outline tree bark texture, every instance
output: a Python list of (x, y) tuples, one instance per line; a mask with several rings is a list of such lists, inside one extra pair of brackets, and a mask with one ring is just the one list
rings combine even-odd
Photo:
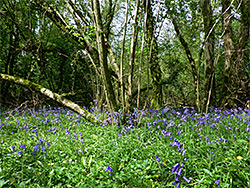
[(123, 64), (124, 50), (125, 44), (126, 32), (127, 28), (128, 16), (128, 8), (129, 4), (128, 0), (126, 0), (126, 8), (125, 19), (124, 30), (122, 43), (121, 54), (120, 69), (120, 79), (121, 91), (122, 105), (122, 109), (124, 113), (125, 105), (125, 97), (124, 90), (123, 75)]
[(214, 54), (214, 49), (215, 45), (214, 38), (214, 33), (212, 28), (213, 26), (213, 16), (212, 7), (210, 1), (211, 0), (205, 0), (201, 1), (201, 6), (203, 18), (204, 25), (205, 39), (205, 71), (204, 90), (204, 94), (205, 98), (204, 103), (204, 109), (210, 106), (214, 106), (216, 101), (215, 84), (215, 76), (214, 71), (215, 73)]
[(232, 85), (234, 62), (234, 55), (235, 55), (234, 51), (233, 34), (231, 16), (231, 1), (229, 0), (222, 0), (222, 10), (224, 14), (223, 15), (223, 28), (224, 36), (223, 34), (224, 44), (225, 57), (224, 74), (224, 79), (223, 92), (223, 96), (221, 105), (225, 106), (227, 102), (229, 97), (232, 92)]
[(118, 109), (114, 92), (111, 80), (111, 75), (108, 68), (107, 55), (107, 48), (105, 44), (105, 39), (103, 29), (102, 19), (101, 17), (99, 0), (94, 0), (93, 2), (93, 6), (95, 18), (96, 26), (97, 28), (96, 33), (98, 46), (99, 58), (100, 63), (103, 73), (104, 83), (107, 91), (108, 99), (110, 103), (112, 106), (113, 110), (117, 111)]
[(243, 0), (240, 9), (242, 15), (241, 16), (241, 32), (238, 43), (237, 56), (237, 70), (238, 76), (241, 81), (242, 78), (242, 72), (244, 56), (245, 53), (244, 53), (247, 43), (248, 39), (249, 41), (250, 23), (250, 0)]
[(150, 0), (147, 1), (149, 2), (145, 3), (144, 2), (145, 9), (146, 11), (146, 4), (148, 4), (147, 11), (147, 18), (146, 22), (147, 32), (147, 40), (149, 44), (151, 44), (150, 48), (151, 52), (149, 59), (150, 70), (152, 79), (153, 92), (152, 96), (151, 107), (155, 108), (156, 109), (161, 107), (162, 103), (162, 85), (161, 80), (162, 74), (159, 63), (158, 58), (158, 49), (157, 42), (154, 35), (154, 26), (156, 21), (157, 23), (157, 20), (154, 20), (152, 8)]
[(129, 66), (128, 81), (128, 89), (127, 106), (127, 110), (131, 111), (132, 109), (132, 100), (133, 82), (134, 64), (135, 56), (135, 52), (137, 40), (138, 31), (137, 30), (137, 16), (139, 11), (140, 1), (141, 0), (137, 0), (136, 3), (136, 10), (134, 18), (134, 22), (132, 32), (131, 44), (130, 49), (130, 54), (128, 68)]

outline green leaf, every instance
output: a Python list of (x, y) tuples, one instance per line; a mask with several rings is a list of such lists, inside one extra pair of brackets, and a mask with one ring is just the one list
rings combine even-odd
[(205, 169), (203, 169), (203, 171), (211, 176), (212, 176), (212, 174), (209, 170)]
[(0, 180), (0, 188), (2, 187), (9, 182), (9, 180), (5, 181), (6, 180)]
[(238, 140), (239, 143), (247, 143), (247, 141), (245, 140)]

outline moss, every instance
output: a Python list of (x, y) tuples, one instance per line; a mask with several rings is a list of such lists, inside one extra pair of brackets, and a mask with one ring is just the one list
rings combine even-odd
[(6, 80), (13, 83), (21, 85), (25, 87), (28, 87), (36, 91), (37, 92), (39, 92), (48, 97), (69, 108), (77, 113), (81, 114), (84, 117), (89, 121), (92, 123), (95, 123), (99, 121), (90, 113), (85, 109), (81, 107), (75, 103), (63, 97), (58, 94), (51, 91), (50, 90), (43, 87), (42, 86), (32, 82), (31, 81), (16, 77), (5, 74), (0, 74), (1, 78), (1, 79)]

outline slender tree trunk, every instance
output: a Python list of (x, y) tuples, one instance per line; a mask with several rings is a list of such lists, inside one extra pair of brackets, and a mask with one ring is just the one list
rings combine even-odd
[[(195, 95), (198, 95), (199, 91), (199, 87), (197, 87), (199, 83), (198, 80), (196, 65), (195, 61), (192, 55), (187, 42), (185, 40), (181, 34), (180, 29), (177, 22), (173, 16), (172, 17), (172, 22), (174, 26), (174, 28), (179, 39), (181, 43), (185, 50), (186, 54), (191, 66), (192, 75), (193, 79), (193, 83), (194, 87)], [(196, 103), (197, 109), (201, 108), (200, 107), (199, 104), (199, 99), (197, 96)]]
[[(223, 28), (224, 36), (223, 34), (224, 43), (225, 57), (224, 76), (223, 95), (222, 101), (221, 105), (224, 106), (228, 103), (229, 98), (232, 93), (232, 81), (233, 77), (232, 73), (234, 65), (234, 57), (233, 59), (234, 51), (234, 44), (232, 38), (233, 38), (233, 34), (231, 16), (231, 1), (229, 0), (222, 0), (222, 11), (224, 12), (223, 17)], [(231, 104), (228, 105), (231, 106)]]
[(244, 53), (247, 43), (249, 39), (250, 23), (250, 0), (244, 0), (243, 2), (242, 0), (241, 10), (241, 32), (238, 43), (237, 56), (237, 63), (236, 61), (237, 68), (236, 68), (239, 79), (241, 82), (242, 77), (243, 67), (243, 61), (245, 53)]
[(214, 106), (216, 101), (215, 84), (215, 76), (214, 71), (215, 73), (214, 56), (214, 33), (212, 29), (213, 25), (213, 16), (212, 7), (210, 3), (210, 0), (204, 0), (202, 1), (201, 2), (201, 6), (203, 17), (204, 26), (205, 38), (205, 70), (204, 91), (205, 95), (204, 105), (203, 109), (206, 109), (206, 113), (207, 112), (209, 105)]
[(134, 18), (134, 22), (133, 26), (132, 35), (130, 51), (129, 66), (128, 83), (128, 89), (127, 106), (127, 110), (131, 111), (132, 105), (132, 99), (133, 81), (133, 73), (134, 69), (135, 51), (137, 41), (137, 37), (138, 33), (136, 30), (137, 26), (137, 17), (139, 9), (140, 4), (140, 0), (137, 0), (136, 3), (136, 10)]
[[(157, 20), (154, 20), (153, 17), (153, 13), (150, 0), (145, 0), (149, 2), (143, 4), (148, 4), (147, 14), (148, 14), (146, 22), (147, 32), (147, 38), (149, 43), (150, 41), (150, 53), (149, 62), (152, 80), (153, 91), (152, 95), (151, 107), (155, 108), (156, 109), (161, 107), (162, 103), (162, 85), (161, 80), (162, 74), (159, 63), (158, 56), (158, 49), (157, 42), (154, 35), (155, 34), (155, 30), (153, 26), (156, 24)], [(145, 9), (146, 11), (146, 6)]]
[(138, 80), (138, 87), (137, 102), (137, 109), (139, 109), (140, 105), (140, 98), (141, 86), (141, 82), (142, 66), (143, 53), (144, 45), (145, 38), (146, 28), (147, 15), (148, 5), (148, 1), (146, 4), (145, 15), (144, 22), (144, 26), (142, 40), (141, 48), (140, 61), (139, 67)]
[(126, 2), (126, 10), (124, 29), (122, 44), (121, 55), (120, 70), (120, 77), (121, 89), (122, 105), (122, 110), (124, 113), (125, 105), (125, 99), (124, 90), (123, 75), (123, 60), (124, 52), (125, 40), (127, 27), (128, 13), (128, 0)]
[(108, 101), (112, 106), (111, 108), (116, 111), (118, 110), (115, 96), (111, 80), (111, 75), (108, 68), (107, 57), (107, 48), (105, 44), (105, 40), (103, 30), (103, 26), (101, 17), (99, 0), (93, 0), (93, 6), (95, 18), (96, 26), (97, 28), (96, 33), (97, 41), (98, 45), (99, 59), (102, 69), (104, 81), (104, 83), (107, 93), (106, 95), (108, 96)]

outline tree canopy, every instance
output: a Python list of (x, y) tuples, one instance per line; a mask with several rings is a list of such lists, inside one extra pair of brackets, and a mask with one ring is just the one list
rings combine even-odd
[[(159, 108), (166, 105), (173, 106), (193, 106), (207, 112), (209, 107), (234, 107), (239, 106), (245, 108), (249, 107), (250, 99), (250, 42), (249, 38), (250, 18), (250, 0), (239, 1), (225, 0), (214, 1), (206, 0), (199, 1), (173, 0), (160, 1), (152, 0), (101, 0), (85, 0), (81, 1), (73, 0), (60, 0), (56, 1), (44, 0), (1, 0), (0, 5), (0, 79), (0, 105), (17, 106), (28, 100), (30, 105), (38, 105), (44, 103), (51, 103), (45, 95), (28, 85), (15, 85), (18, 78), (34, 83), (82, 106), (89, 106), (93, 100), (97, 101), (98, 107), (107, 108), (111, 111), (123, 110), (128, 112), (134, 107), (142, 108), (146, 107)], [(9, 75), (12, 79), (6, 79)]]

